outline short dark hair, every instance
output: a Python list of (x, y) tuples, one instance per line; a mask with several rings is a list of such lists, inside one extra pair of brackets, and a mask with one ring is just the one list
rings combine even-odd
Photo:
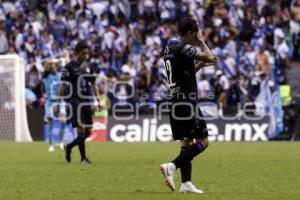
[(198, 32), (199, 28), (197, 23), (193, 18), (189, 17), (184, 17), (186, 18), (181, 19), (178, 24), (177, 27), (178, 33), (181, 37), (182, 36), (189, 32), (189, 31), (192, 32)]
[(83, 49), (87, 49), (88, 47), (88, 46), (85, 40), (80, 40), (76, 45), (74, 49), (75, 53), (78, 53), (79, 52)]

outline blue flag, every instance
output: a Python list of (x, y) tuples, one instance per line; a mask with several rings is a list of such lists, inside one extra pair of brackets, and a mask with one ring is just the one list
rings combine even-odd
[(283, 131), (283, 112), (281, 104), (280, 92), (278, 87), (275, 87), (273, 92), (271, 92), (269, 85), (269, 80), (264, 80), (261, 84), (260, 88), (260, 92), (255, 101), (256, 107), (256, 112), (260, 114), (268, 115), (269, 117), (269, 126), (268, 135), (269, 139), (275, 138), (277, 135)]

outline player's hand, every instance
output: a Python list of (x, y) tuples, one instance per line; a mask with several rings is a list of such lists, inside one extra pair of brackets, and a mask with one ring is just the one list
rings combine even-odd
[(105, 109), (105, 107), (101, 105), (100, 105), (98, 105), (99, 112), (100, 111)]
[(96, 108), (97, 111), (101, 111), (102, 110), (106, 108), (100, 104), (100, 100), (98, 100)]
[(214, 55), (212, 59), (213, 60), (212, 63), (216, 63), (215, 64), (219, 62), (220, 62), (220, 61), (219, 57), (218, 57)]
[(218, 57), (213, 55), (214, 56), (209, 56), (208, 59), (208, 63), (215, 64), (217, 64), (220, 60)]

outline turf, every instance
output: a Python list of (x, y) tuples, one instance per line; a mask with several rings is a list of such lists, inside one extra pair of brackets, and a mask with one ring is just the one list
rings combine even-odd
[[(285, 200), (300, 199), (300, 143), (280, 142), (258, 143), (212, 143), (207, 151), (193, 161), (193, 183), (203, 189), (205, 193), (201, 196), (197, 195), (180, 194), (176, 192), (171, 192), (164, 186), (163, 179), (159, 171), (159, 164), (169, 160), (177, 154), (179, 143), (87, 143), (87, 151), (93, 163), (92, 165), (80, 165), (78, 149), (73, 149), (72, 164), (67, 164), (64, 160), (64, 155), (62, 151), (57, 149), (54, 153), (47, 153), (47, 145), (43, 143), (14, 143), (0, 142), (0, 200), (17, 199), (58, 200), (62, 199), (71, 200), (97, 200), (144, 200), (211, 199), (216, 200), (221, 199), (240, 200), (263, 199), (261, 200), (276, 199)], [(180, 183), (180, 173), (176, 177), (177, 190)]]

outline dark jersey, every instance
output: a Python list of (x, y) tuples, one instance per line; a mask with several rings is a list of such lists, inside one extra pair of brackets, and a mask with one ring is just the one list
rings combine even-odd
[[(67, 96), (69, 91), (70, 92), (72, 92), (71, 97), (71, 99), (65, 99), (68, 101), (77, 100), (83, 102), (87, 102), (91, 100), (92, 98), (92, 93), (91, 86), (95, 81), (96, 77), (95, 70), (86, 62), (85, 62), (80, 65), (75, 61), (72, 61), (69, 63), (64, 67), (61, 80), (69, 83), (67, 87), (68, 89)], [(71, 87), (72, 89), (69, 88)]]
[(196, 102), (197, 100), (197, 85), (195, 73), (195, 66), (194, 61), (196, 57), (197, 51), (194, 47), (188, 44), (184, 44), (177, 40), (169, 41), (164, 52), (164, 58), (166, 73), (169, 82), (170, 90), (170, 94), (173, 100), (180, 100)]

